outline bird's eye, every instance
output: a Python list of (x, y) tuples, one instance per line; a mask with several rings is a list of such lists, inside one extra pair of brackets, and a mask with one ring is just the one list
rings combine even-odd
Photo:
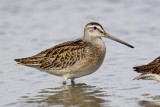
[(96, 28), (98, 27), (94, 27), (94, 30), (98, 29)]

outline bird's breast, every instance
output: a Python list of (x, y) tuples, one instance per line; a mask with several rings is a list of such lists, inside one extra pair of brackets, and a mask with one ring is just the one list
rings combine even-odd
[(87, 66), (86, 68), (89, 70), (87, 71), (94, 72), (100, 67), (104, 60), (106, 52), (106, 47), (103, 41), (101, 39), (97, 41), (95, 41), (97, 42), (93, 44), (86, 48), (86, 54), (87, 52), (86, 56), (86, 60)]

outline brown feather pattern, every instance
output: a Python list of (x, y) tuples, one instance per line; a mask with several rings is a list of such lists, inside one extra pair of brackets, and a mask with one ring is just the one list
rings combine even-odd
[(139, 72), (140, 73), (147, 73), (160, 74), (160, 57), (157, 58), (153, 61), (146, 65), (139, 66), (133, 67), (135, 71)]
[(53, 69), (62, 69), (67, 67), (70, 66), (74, 65), (77, 61), (83, 59), (85, 56), (86, 58), (85, 52), (85, 48), (90, 45), (89, 43), (82, 39), (76, 39), (78, 40), (66, 42), (55, 46), (39, 53), (40, 54), (35, 55), (31, 57), (23, 58), (14, 60), (18, 62), (18, 64), (26, 65), (24, 66), (29, 66), (34, 68), (43, 69), (43, 70), (52, 68)]

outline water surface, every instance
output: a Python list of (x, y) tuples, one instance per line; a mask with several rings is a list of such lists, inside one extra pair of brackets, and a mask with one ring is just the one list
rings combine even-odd
[[(71, 106), (78, 107), (102, 107), (106, 106), (111, 107), (160, 107), (160, 84), (154, 81), (133, 81), (132, 79), (139, 74), (133, 71), (132, 67), (137, 65), (146, 64), (160, 55), (160, 37), (159, 33), (160, 29), (159, 22), (160, 24), (160, 0), (154, 0), (103, 0), (99, 1), (87, 0), (20, 0), (0, 0), (0, 59), (1, 57), (0, 66), (0, 107), (47, 107), (45, 106), (65, 107)], [(23, 66), (16, 66), (13, 59), (29, 56), (33, 55), (43, 50), (65, 41), (71, 40), (82, 37), (83, 33), (83, 29), (86, 24), (91, 21), (95, 21), (101, 23), (106, 31), (115, 36), (131, 44), (136, 48), (132, 49), (110, 40), (103, 39), (107, 47), (107, 53), (103, 64), (99, 70), (93, 74), (82, 78), (76, 79), (76, 84), (72, 86), (68, 80), (65, 87), (61, 84), (62, 80), (61, 78), (30, 68)]]

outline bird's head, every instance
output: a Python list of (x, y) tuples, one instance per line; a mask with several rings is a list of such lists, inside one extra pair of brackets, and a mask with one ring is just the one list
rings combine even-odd
[(126, 42), (119, 39), (107, 33), (99, 23), (93, 22), (88, 23), (85, 27), (84, 31), (84, 35), (89, 37), (92, 38), (99, 38), (104, 37), (118, 42), (128, 46), (131, 48), (135, 48), (133, 46), (127, 43)]

